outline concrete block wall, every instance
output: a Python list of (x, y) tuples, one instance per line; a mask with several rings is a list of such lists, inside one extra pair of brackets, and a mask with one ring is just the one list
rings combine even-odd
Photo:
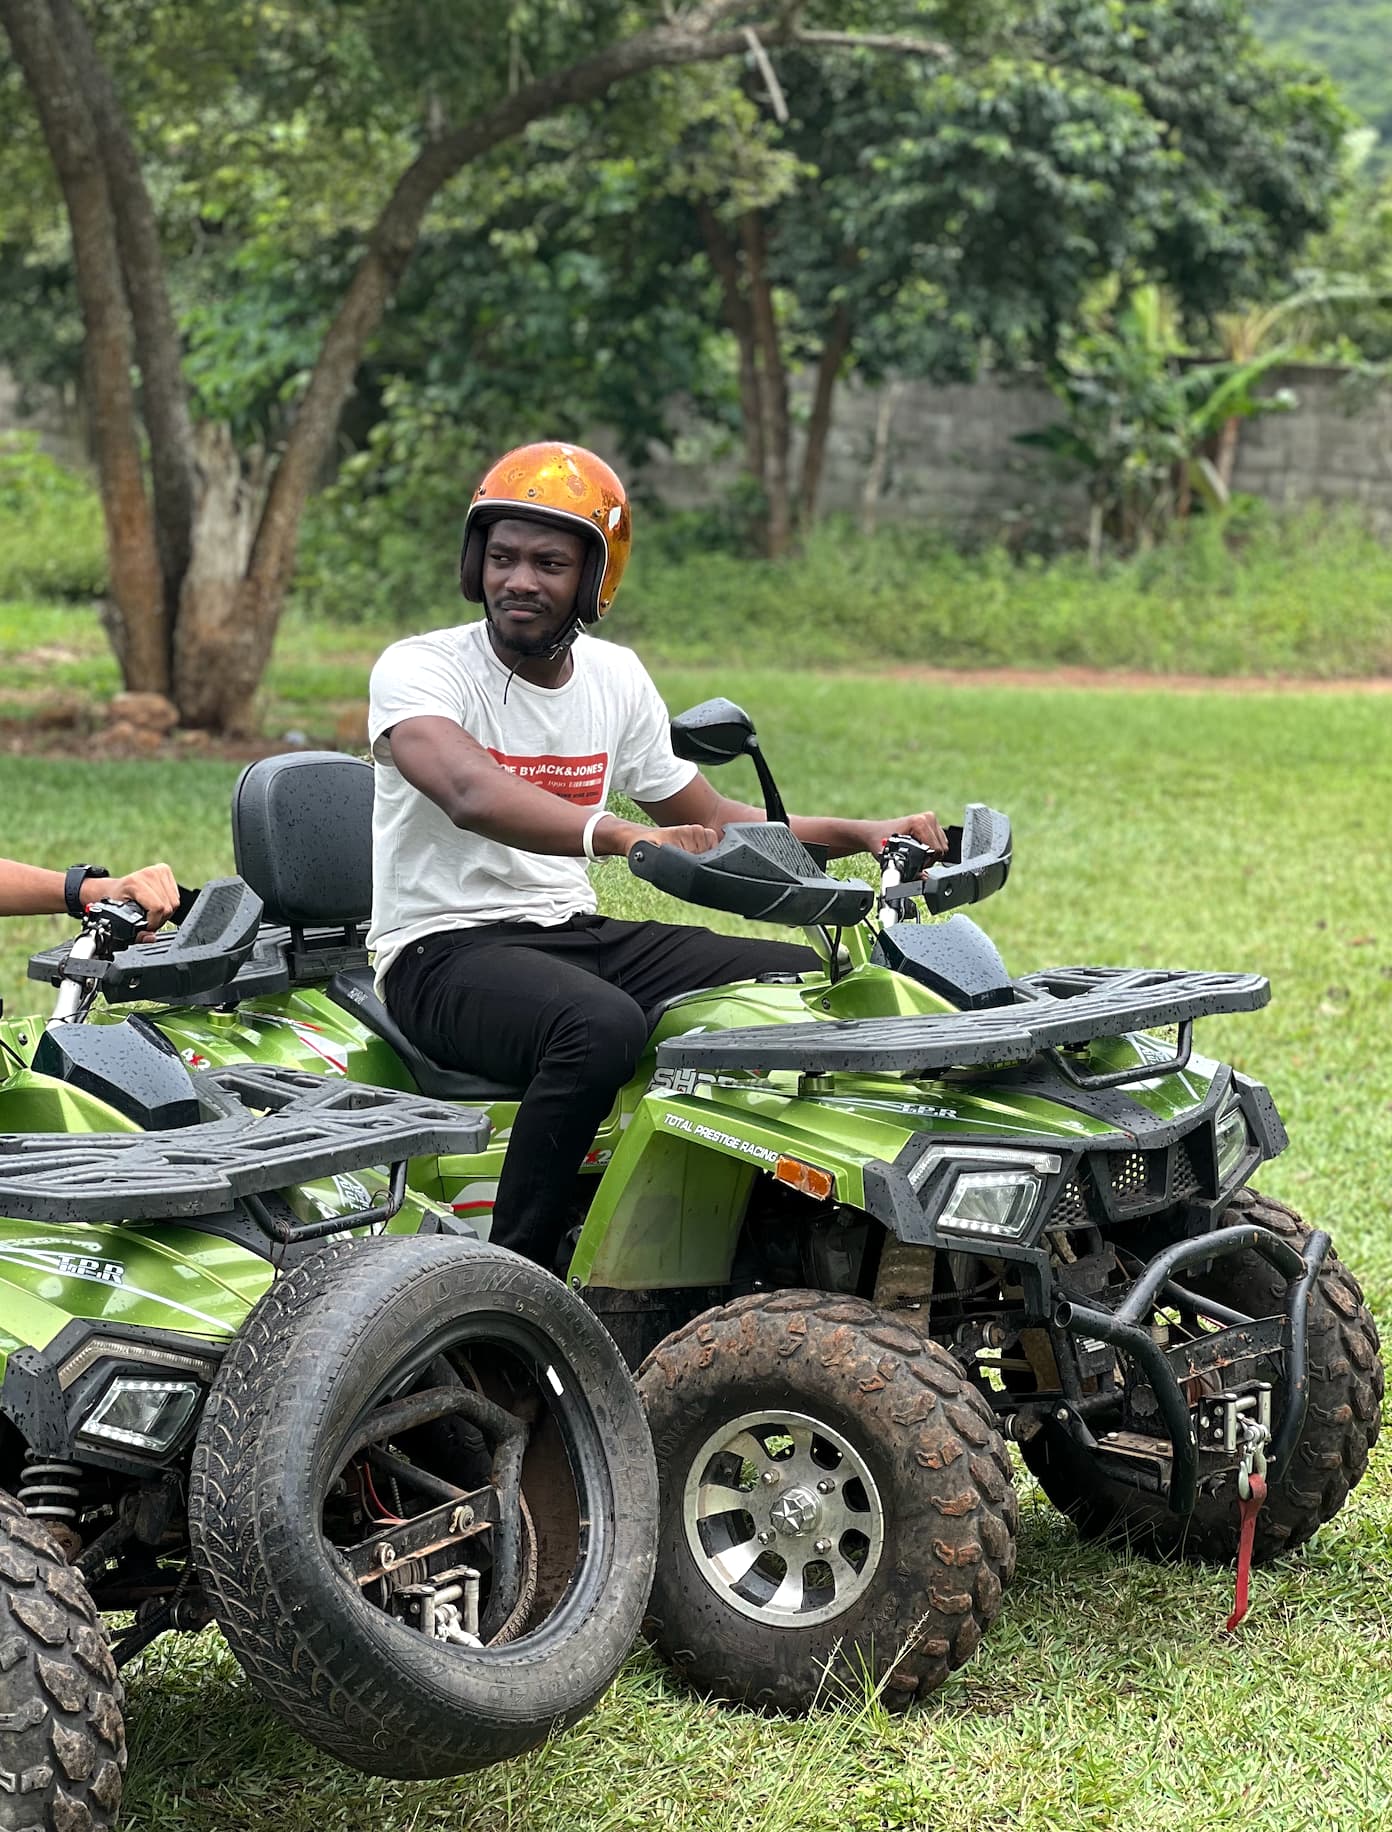
[[(918, 382), (897, 384), (880, 519), (929, 519), (981, 529), (1024, 515), (1060, 518), (1082, 525), (1087, 499), (1081, 481), (1068, 482), (1048, 457), (1017, 443), (1017, 435), (1043, 429), (1061, 417), (1060, 403), (1036, 380), (985, 377), (973, 383), (941, 386)], [(1247, 421), (1241, 428), (1235, 488), (1285, 507), (1315, 501), (1354, 504), (1382, 531), (1392, 536), (1392, 384), (1372, 386), (1333, 366), (1293, 365), (1270, 373), (1265, 390), (1287, 389), (1295, 396), (1295, 407)], [(849, 384), (838, 391), (819, 508), (858, 513), (873, 452), (880, 398), (877, 391)], [(646, 483), (661, 500), (697, 506), (715, 501), (737, 471), (737, 452), (688, 427), (671, 450), (655, 450)]]

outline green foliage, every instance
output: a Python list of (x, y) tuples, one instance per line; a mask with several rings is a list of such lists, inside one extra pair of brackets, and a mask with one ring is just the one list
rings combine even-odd
[(1038, 0), (1013, 12), (1009, 29), (966, 40), (950, 62), (783, 54), (779, 59), (794, 116), (779, 139), (800, 158), (803, 176), (772, 213), (774, 275), (793, 305), (788, 335), (815, 349), (836, 306), (849, 310), (867, 373), (966, 374), (986, 351), (998, 362), (1051, 360), (1100, 279), (1164, 282), (1188, 319), (1198, 323), (1232, 300), (1260, 296), (1289, 273), (1308, 235), (1324, 226), (1342, 181), (1341, 148), (1347, 120), (1329, 85), (1304, 72), (1277, 71), (1262, 55), (1240, 0)]
[(32, 435), (11, 433), (0, 438), (0, 599), (33, 596), (80, 600), (98, 597), (106, 588), (106, 564), (103, 523), (97, 495), (89, 479), (68, 469), (39, 449)]
[(1392, 54), (1392, 0), (1252, 0), (1254, 24), (1263, 41), (1276, 50), (1327, 70), (1338, 84), (1347, 102), (1377, 133), (1382, 144), (1378, 162), (1384, 162), (1392, 145), (1392, 87), (1387, 74)]
[(1316, 296), (1302, 326), (1305, 343), (1336, 359), (1384, 364), (1392, 360), (1392, 174), (1384, 165), (1362, 169), (1336, 214), (1329, 231), (1311, 244), (1307, 254), (1312, 272), (1307, 288)]
[(456, 620), (458, 613), (458, 546), (463, 507), (488, 461), (474, 435), (428, 394), (395, 383), (386, 390), (383, 416), (370, 431), (364, 448), (346, 460), (336, 481), (314, 500), (306, 514), (299, 548), (294, 600), (300, 608), (321, 619), (417, 628)]
[(1203, 450), (1228, 423), (1291, 407), (1294, 399), (1286, 389), (1259, 396), (1255, 389), (1265, 374), (1289, 354), (1281, 345), (1240, 361), (1183, 365), (1184, 345), (1175, 333), (1166, 299), (1155, 286), (1138, 288), (1117, 306), (1072, 335), (1050, 372), (1050, 385), (1066, 408), (1066, 419), (1040, 431), (1016, 436), (1018, 443), (1047, 451), (1086, 479), (1092, 510), (1091, 554), (1096, 561), (1104, 533), (1124, 550), (1154, 544), (1197, 495), (1210, 509), (1228, 508), (1228, 486)]

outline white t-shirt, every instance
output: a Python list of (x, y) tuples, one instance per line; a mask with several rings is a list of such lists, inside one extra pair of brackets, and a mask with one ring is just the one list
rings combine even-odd
[(597, 906), (585, 859), (529, 853), (457, 828), (432, 800), (409, 784), (393, 764), (387, 733), (413, 716), (444, 716), (459, 725), (503, 767), (578, 806), (600, 808), (614, 790), (641, 801), (664, 800), (689, 784), (696, 766), (678, 759), (671, 748), (668, 712), (642, 664), (631, 651), (580, 633), (573, 644), (573, 671), (559, 688), (539, 688), (514, 675), (495, 655), (482, 620), (405, 639), (386, 649), (372, 671), (368, 733), (375, 765), (373, 833), (373, 910), (367, 945), (375, 951), (377, 985), (403, 947), (432, 933), (502, 920), (529, 920), (549, 927)]

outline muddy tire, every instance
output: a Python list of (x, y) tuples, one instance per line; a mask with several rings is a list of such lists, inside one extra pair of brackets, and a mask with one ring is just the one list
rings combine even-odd
[[(611, 1682), (638, 1633), (653, 1568), (657, 1493), (650, 1441), (634, 1384), (611, 1340), (582, 1303), (549, 1273), (501, 1249), (459, 1240), (389, 1237), (337, 1245), (314, 1254), (278, 1281), (257, 1305), (223, 1363), (205, 1409), (193, 1458), (188, 1515), (195, 1560), (225, 1639), (258, 1691), (300, 1734), (345, 1763), (385, 1777), (426, 1778), (460, 1773), (521, 1754), (588, 1711)], [(386, 1607), (376, 1585), (360, 1587), (326, 1532), (345, 1446), (371, 1413), (453, 1355), (513, 1386), (525, 1374), (525, 1408), (541, 1406), (522, 1468), (522, 1493), (534, 1524), (536, 1602), (485, 1647), (461, 1646), (420, 1631)]]
[[(1378, 1433), (1384, 1379), (1377, 1326), (1364, 1305), (1360, 1285), (1331, 1249), (1316, 1279), (1308, 1307), (1309, 1405), (1304, 1428), (1283, 1479), (1273, 1483), (1257, 1519), (1253, 1557), (1263, 1563), (1301, 1545), (1339, 1511), (1364, 1474)], [(1178, 1519), (1156, 1500), (1099, 1477), (1091, 1458), (1065, 1434), (1049, 1426), (1022, 1448), (1025, 1461), (1051, 1500), (1074, 1520), (1083, 1536), (1125, 1542), (1150, 1555), (1228, 1564), (1236, 1557), (1240, 1524), (1235, 1483), (1228, 1482), (1220, 1494), (1201, 1493), (1188, 1520)], [(1282, 1309), (1285, 1281), (1257, 1253), (1245, 1252), (1215, 1261), (1207, 1275), (1186, 1280), (1191, 1289), (1254, 1317), (1269, 1316)], [(1311, 1232), (1292, 1209), (1253, 1190), (1239, 1191), (1224, 1216), (1224, 1225), (1259, 1224), (1303, 1251)], [(1273, 1380), (1273, 1413), (1279, 1417), (1284, 1389), (1280, 1362), (1259, 1363), (1262, 1378)]]
[(952, 1358), (916, 1332), (858, 1299), (806, 1291), (745, 1298), (702, 1315), (659, 1345), (640, 1370), (639, 1383), (652, 1428), (663, 1496), (657, 1570), (646, 1632), (678, 1675), (701, 1692), (770, 1711), (796, 1712), (879, 1685), (888, 1704), (900, 1708), (937, 1687), (970, 1656), (995, 1618), (1014, 1567), (1017, 1508), (1008, 1453), (989, 1409)]
[(11, 1497), (0, 1493), (0, 1827), (7, 1832), (97, 1832), (114, 1824), (121, 1798), (126, 1756), (121, 1687), (98, 1611), (77, 1573), (67, 1564), (53, 1540)]

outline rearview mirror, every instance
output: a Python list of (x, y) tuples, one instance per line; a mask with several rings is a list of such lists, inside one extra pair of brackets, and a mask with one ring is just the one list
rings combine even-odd
[(707, 765), (725, 763), (751, 753), (757, 745), (753, 723), (744, 711), (728, 699), (713, 698), (679, 714), (671, 721), (671, 736), (674, 752), (681, 759)]

